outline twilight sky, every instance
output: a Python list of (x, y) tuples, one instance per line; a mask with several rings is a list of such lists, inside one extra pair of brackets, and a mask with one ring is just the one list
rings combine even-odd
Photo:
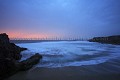
[(6, 32), (7, 33), (8, 33), (11, 38), (34, 38), (41, 37), (39, 38), (46, 37), (74, 37), (82, 37), (87, 38), (85, 37), (103, 36), (116, 35), (120, 35), (120, 0), (0, 0), (0, 33)]

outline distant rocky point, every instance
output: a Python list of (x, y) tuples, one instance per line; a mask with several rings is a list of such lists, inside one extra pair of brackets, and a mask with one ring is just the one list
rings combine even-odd
[(2, 80), (14, 74), (19, 71), (27, 70), (31, 68), (32, 68), (33, 65), (37, 64), (42, 57), (41, 55), (37, 53), (26, 60), (19, 62), (20, 58), (21, 60), (22, 55), (20, 54), (22, 50), (23, 51), (28, 49), (26, 48), (22, 48), (18, 46), (13, 43), (10, 43), (8, 36), (6, 33), (2, 33), (1, 35), (0, 33), (0, 80)]
[(120, 45), (120, 35), (116, 35), (114, 36), (102, 37), (93, 37), (95, 38), (88, 40), (91, 42), (95, 42), (104, 43), (111, 44)]

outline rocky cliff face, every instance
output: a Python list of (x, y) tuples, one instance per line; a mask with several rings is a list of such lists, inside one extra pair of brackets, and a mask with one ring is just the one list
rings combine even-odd
[(1, 34), (0, 35), (0, 43), (3, 44), (8, 44), (9, 43), (9, 39), (7, 34), (5, 33)]
[(20, 53), (21, 51), (26, 50), (28, 49), (24, 48), (20, 48), (20, 47), (15, 45), (14, 43), (10, 43), (9, 40), (8, 35), (4, 33), (2, 34), (0, 34), (0, 59), (5, 58), (9, 59), (13, 59), (17, 60), (21, 59), (22, 55)]
[(30, 69), (33, 65), (39, 62), (39, 60), (43, 57), (39, 54), (36, 54), (30, 58), (21, 62), (17, 61), (21, 59), (22, 55), (21, 56), (20, 52), (28, 49), (24, 48), (22, 48), (18, 46), (17, 47), (14, 43), (10, 43), (9, 40), (8, 35), (4, 33), (2, 34), (0, 34), (0, 80), (2, 80), (10, 76), (11, 75), (12, 75), (17, 72), (21, 70), (26, 70)]
[(115, 44), (120, 45), (120, 35), (116, 35), (118, 36), (114, 36), (102, 37), (93, 37), (95, 38), (88, 40), (91, 42), (97, 42), (110, 44)]

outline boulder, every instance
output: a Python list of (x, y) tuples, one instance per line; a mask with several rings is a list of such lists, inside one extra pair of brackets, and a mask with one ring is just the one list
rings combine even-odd
[(29, 68), (33, 67), (33, 65), (37, 64), (42, 57), (39, 53), (36, 53), (36, 54), (27, 59), (20, 62), (20, 70), (24, 70), (22, 71), (26, 70), (31, 69)]

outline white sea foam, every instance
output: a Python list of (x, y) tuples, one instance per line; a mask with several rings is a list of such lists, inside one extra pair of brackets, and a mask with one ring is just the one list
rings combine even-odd
[(22, 60), (23, 60), (31, 56), (36, 53), (39, 53), (43, 55), (43, 59), (41, 60), (40, 64), (39, 64), (36, 66), (43, 67), (56, 67), (73, 66), (89, 65), (93, 65), (102, 63), (107, 61), (108, 60), (118, 57), (120, 57), (120, 46), (116, 45), (107, 44), (103, 44), (91, 42), (85, 41), (62, 41), (60, 42), (44, 42), (34, 43), (30, 43), (16, 44), (19, 46), (28, 48), (28, 50), (27, 51), (23, 51), (22, 53), (23, 55)]

